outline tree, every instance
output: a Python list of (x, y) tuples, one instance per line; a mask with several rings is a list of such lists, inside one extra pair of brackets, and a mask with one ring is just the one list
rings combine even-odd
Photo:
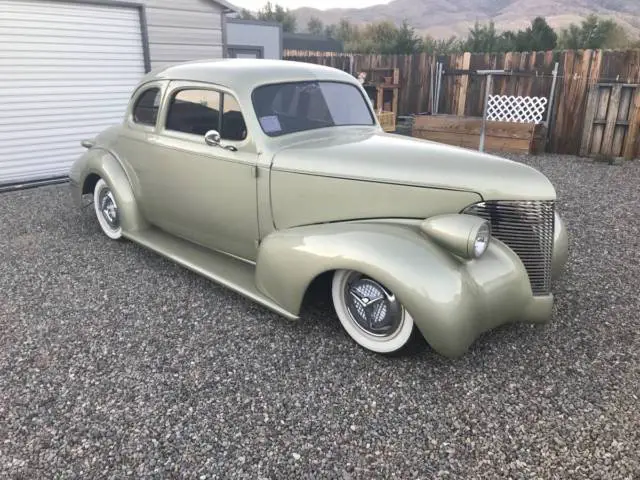
[(335, 30), (334, 38), (346, 44), (357, 40), (359, 36), (359, 30), (357, 26), (353, 25), (346, 19), (341, 19)]
[[(414, 28), (405, 20), (399, 27), (390, 21), (375, 22), (362, 26), (357, 25), (344, 18), (336, 25), (325, 25), (316, 17), (312, 17), (306, 26), (309, 32), (318, 35), (324, 35), (342, 42), (346, 50), (357, 53), (406, 54), (421, 52), (436, 54), (445, 54), (466, 51), (474, 53), (493, 53), (513, 51), (521, 52), (554, 50), (559, 47), (567, 49), (604, 48), (640, 48), (640, 39), (631, 39), (625, 29), (614, 21), (590, 15), (578, 25), (572, 24), (559, 35), (548, 23), (545, 18), (539, 16), (533, 19), (527, 28), (519, 30), (509, 30), (498, 33), (493, 20), (486, 24), (480, 24), (477, 20), (465, 38), (451, 37), (447, 39), (436, 39), (428, 35), (423, 38), (416, 35)], [(280, 7), (272, 7), (269, 2), (259, 14), (259, 18), (273, 19), (277, 21), (285, 21), (287, 15), (294, 16)]]
[(326, 25), (324, 29), (324, 35), (327, 37), (335, 39), (337, 38), (337, 29), (336, 25)]
[[(288, 9), (286, 9), (276, 3), (275, 7), (269, 0), (263, 8), (258, 11), (255, 17), (248, 12), (247, 13), (252, 16), (248, 17), (264, 21), (269, 21), (276, 22), (281, 24), (285, 32), (296, 32), (296, 19), (294, 14)], [(242, 10), (241, 16), (245, 14), (246, 10)]]
[(637, 48), (638, 42), (637, 40), (635, 41), (630, 38), (628, 32), (620, 25), (615, 22), (613, 27), (609, 33), (608, 37), (605, 43), (605, 48), (618, 49), (622, 49)]
[(352, 25), (348, 20), (342, 19), (339, 24), (331, 29), (330, 36), (343, 42), (347, 51), (358, 53), (407, 54), (411, 54), (422, 50), (422, 39), (415, 34), (414, 29), (405, 20), (399, 28), (392, 21), (384, 21), (368, 24), (361, 28), (356, 25)]
[(389, 21), (381, 21), (383, 22), (374, 23), (366, 25), (362, 35), (364, 38), (366, 43), (376, 52), (384, 54), (390, 54), (395, 53), (395, 45), (397, 37), (397, 28), (393, 22)]
[(518, 51), (522, 49), (521, 45), (523, 44), (523, 36), (522, 31), (515, 31), (509, 30), (504, 32), (499, 36), (498, 41), (498, 45), (497, 50), (506, 52), (509, 51)]
[(318, 18), (314, 16), (313, 15), (308, 22), (307, 27), (308, 32), (311, 34), (321, 36), (319, 35), (323, 35), (324, 31), (324, 26), (322, 21)]
[(541, 17), (536, 17), (532, 22), (530, 27), (527, 28), (525, 32), (528, 41), (527, 50), (530, 51), (544, 51), (556, 49), (558, 39), (558, 35), (554, 30), (547, 22), (545, 18)]
[(473, 28), (468, 30), (469, 32), (465, 46), (466, 50), (473, 53), (491, 53), (495, 52), (500, 40), (495, 28), (495, 23), (491, 20), (488, 25), (480, 25), (478, 21), (476, 21)]
[(447, 39), (435, 39), (428, 34), (421, 43), (422, 49), (425, 52), (429, 54), (436, 54), (440, 55), (445, 54), (458, 53), (464, 50), (464, 42), (459, 39), (454, 35)]
[(602, 19), (597, 16), (592, 14), (585, 18), (580, 25), (572, 24), (567, 28), (562, 30), (559, 43), (564, 49), (590, 49), (613, 48), (625, 48), (629, 46), (630, 41), (624, 29), (614, 21), (609, 19)]
[(509, 30), (502, 32), (500, 35), (496, 30), (494, 23), (490, 22), (486, 25), (481, 25), (476, 22), (464, 42), (464, 50), (481, 53), (489, 53), (513, 51), (541, 51), (552, 50), (557, 47), (558, 35), (543, 17), (536, 17), (526, 29), (517, 31)]
[(240, 18), (247, 20), (255, 20), (255, 16), (247, 9), (242, 8), (240, 15)]
[(395, 45), (394, 47), (395, 53), (402, 54), (411, 54), (421, 50), (422, 48), (422, 40), (416, 36), (414, 29), (404, 20), (401, 27), (396, 32)]

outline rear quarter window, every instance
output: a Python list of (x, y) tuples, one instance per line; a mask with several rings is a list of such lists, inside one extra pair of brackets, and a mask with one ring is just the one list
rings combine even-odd
[(147, 90), (140, 95), (137, 100), (133, 110), (133, 119), (135, 123), (146, 125), (154, 126), (157, 120), (160, 103), (160, 88), (154, 87)]

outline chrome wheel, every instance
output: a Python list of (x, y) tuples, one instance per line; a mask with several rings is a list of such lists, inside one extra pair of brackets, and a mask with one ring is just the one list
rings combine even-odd
[(402, 305), (394, 294), (378, 281), (355, 271), (340, 270), (334, 274), (332, 290), (334, 306), (337, 314), (345, 330), (360, 345), (370, 350), (380, 353), (390, 353), (402, 349), (410, 339), (413, 331), (414, 322), (411, 316)]
[(112, 228), (118, 228), (118, 214), (117, 205), (111, 191), (106, 189), (101, 192), (100, 204), (102, 213), (105, 219)]
[(121, 237), (120, 214), (116, 200), (114, 195), (107, 183), (101, 178), (97, 183), (94, 190), (94, 205), (97, 218), (104, 233), (111, 239), (117, 239)]
[(402, 322), (403, 311), (396, 298), (381, 285), (373, 280), (352, 271), (344, 285), (344, 295), (348, 311), (355, 323), (367, 333), (376, 336), (387, 336), (393, 334)]

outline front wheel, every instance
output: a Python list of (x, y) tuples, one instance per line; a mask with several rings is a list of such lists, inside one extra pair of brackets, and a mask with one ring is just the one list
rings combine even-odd
[(95, 185), (93, 196), (94, 200), (94, 207), (97, 218), (103, 233), (108, 237), (114, 240), (120, 239), (122, 235), (122, 229), (120, 223), (120, 214), (115, 197), (108, 184), (101, 178)]
[(354, 341), (364, 348), (377, 353), (386, 354), (398, 353), (406, 347), (414, 338), (414, 322), (412, 317), (399, 301), (395, 295), (377, 281), (358, 272), (349, 270), (340, 270), (335, 272), (332, 283), (332, 295), (334, 307), (338, 317), (344, 329)]

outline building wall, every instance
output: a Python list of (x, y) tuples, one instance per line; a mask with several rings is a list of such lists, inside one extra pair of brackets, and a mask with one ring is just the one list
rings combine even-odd
[(224, 49), (223, 20), (223, 6), (214, 0), (58, 0), (54, 0), (60, 3), (62, 8), (65, 4), (79, 4), (116, 5), (120, 4), (131, 6), (138, 4), (145, 6), (147, 34), (150, 60), (152, 69), (178, 62), (201, 59), (222, 58)]
[(121, 122), (132, 91), (146, 71), (171, 63), (207, 58), (222, 58), (224, 50), (222, 14), (226, 1), (198, 0), (0, 0), (0, 111), (0, 185), (5, 185), (67, 176), (70, 165), (84, 151), (80, 144), (81, 140), (93, 137), (108, 127)]
[(211, 0), (142, 0), (146, 7), (146, 14), (150, 56), (152, 69), (171, 63), (208, 58), (221, 58), (223, 54), (222, 6)]
[(269, 59), (282, 59), (282, 28), (280, 24), (276, 23), (236, 19), (226, 19), (226, 43), (230, 46), (264, 47), (264, 58)]

